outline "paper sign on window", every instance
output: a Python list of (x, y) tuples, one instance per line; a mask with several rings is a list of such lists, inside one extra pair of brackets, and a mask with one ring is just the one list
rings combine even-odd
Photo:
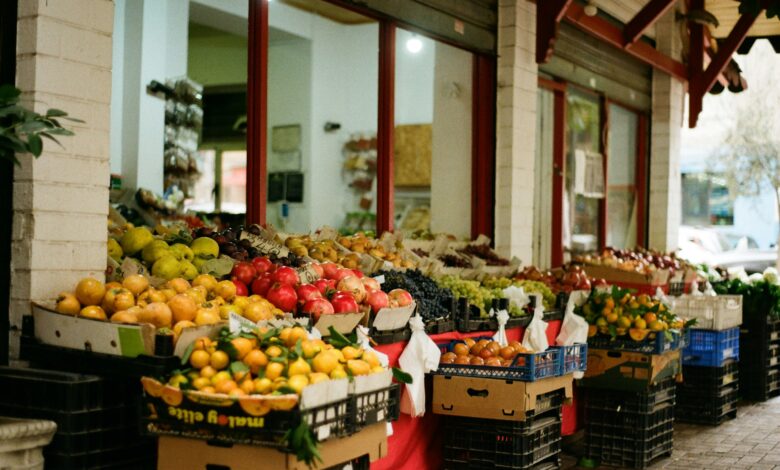
[(604, 177), (603, 156), (599, 153), (589, 152), (579, 149), (574, 152), (574, 192), (583, 196), (591, 198), (604, 198), (604, 190), (605, 184)]

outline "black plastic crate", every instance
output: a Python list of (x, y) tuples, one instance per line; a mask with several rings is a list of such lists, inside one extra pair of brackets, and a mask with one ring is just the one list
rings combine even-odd
[(637, 352), (649, 354), (662, 354), (666, 352), (684, 348), (688, 342), (688, 330), (679, 331), (673, 330), (669, 330), (664, 332), (651, 332), (645, 340), (638, 342), (627, 336), (614, 338), (608, 335), (598, 334), (588, 338), (588, 347), (596, 349), (602, 349), (624, 351)]
[(718, 425), (727, 420), (735, 418), (737, 410), (738, 391), (736, 385), (732, 385), (715, 392), (717, 394), (710, 394), (705, 391), (697, 395), (693, 393), (686, 393), (679, 397), (675, 412), (677, 421), (697, 424), (714, 425)]
[(381, 345), (407, 341), (411, 338), (411, 329), (406, 325), (405, 327), (393, 330), (383, 331), (379, 331), (372, 328), (370, 334), (371, 339), (377, 344)]
[(132, 444), (119, 442), (110, 450), (92, 450), (80, 453), (72, 453), (53, 451), (48, 448), (44, 448), (45, 470), (116, 469), (122, 469), (155, 470), (157, 465), (157, 442), (153, 439), (147, 439), (141, 442)]
[(444, 440), (445, 468), (496, 468), (519, 469), (530, 468), (551, 457), (557, 457), (561, 447), (561, 423), (560, 414), (553, 411), (551, 415), (546, 415), (522, 422), (460, 418), (446, 418), (444, 427), (445, 433)]
[(97, 451), (110, 450), (130, 444), (142, 442), (139, 432), (137, 421), (130, 426), (102, 429), (96, 429), (84, 432), (72, 433), (56, 432), (51, 442), (47, 447), (47, 451), (65, 454), (80, 454)]
[(0, 416), (4, 416), (35, 419), (47, 419), (57, 423), (57, 433), (79, 433), (99, 429), (106, 429), (114, 427), (122, 427), (137, 426), (139, 414), (137, 406), (122, 405), (85, 411), (59, 411), (38, 407), (20, 407), (12, 403), (0, 402)]
[(667, 429), (665, 428), (657, 434), (643, 440), (627, 439), (621, 436), (588, 434), (586, 439), (587, 457), (603, 464), (629, 468), (640, 469), (646, 468), (660, 458), (671, 456), (673, 448), (673, 430), (671, 426)]
[(507, 321), (506, 328), (519, 328), (517, 327), (524, 328), (529, 325), (533, 315), (524, 315), (526, 316), (514, 317), (510, 317)]
[(740, 363), (740, 375), (739, 388), (741, 397), (747, 400), (754, 401), (765, 401), (770, 398), (776, 396), (780, 393), (780, 365), (774, 366), (770, 368), (760, 367), (753, 365)]
[(93, 410), (99, 410), (119, 404), (128, 404), (137, 403), (141, 396), (141, 386), (137, 380), (109, 380), (98, 376), (48, 370), (4, 367), (0, 367), (0, 389), (4, 390), (4, 402), (16, 408), (35, 408), (41, 410), (50, 410), (54, 412), (71, 412)]
[(352, 470), (370, 470), (370, 459), (368, 455), (364, 455), (353, 460), (332, 466), (323, 470), (343, 470), (348, 464)]
[(425, 330), (427, 334), (440, 334), (455, 331), (455, 321), (449, 317), (445, 319), (439, 319), (426, 322), (425, 326)]
[(722, 366), (718, 367), (690, 366), (683, 365), (683, 382), (678, 385), (678, 391), (689, 389), (696, 391), (707, 390), (715, 390), (728, 385), (739, 383), (739, 364), (737, 360), (731, 360), (725, 362)]
[(399, 418), (400, 410), (400, 385), (394, 384), (389, 387), (373, 391), (360, 394), (354, 394), (350, 396), (349, 412), (349, 422), (350, 433), (356, 432), (368, 426), (385, 421), (395, 421)]
[(668, 429), (672, 431), (675, 413), (675, 406), (671, 401), (657, 406), (653, 411), (646, 413), (636, 413), (586, 408), (585, 413), (585, 422), (586, 436), (594, 435), (603, 436), (613, 436), (617, 438), (638, 441), (643, 441), (651, 438)]
[(586, 408), (610, 411), (632, 413), (647, 413), (653, 411), (658, 405), (670, 403), (674, 406), (676, 390), (674, 378), (670, 378), (652, 385), (643, 392), (630, 392), (592, 389), (586, 390)]

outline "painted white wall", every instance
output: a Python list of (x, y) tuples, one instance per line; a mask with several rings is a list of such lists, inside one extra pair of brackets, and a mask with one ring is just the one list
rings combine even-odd
[(468, 237), (471, 233), (471, 208), (472, 124), (472, 69), (473, 57), (471, 53), (443, 44), (438, 44), (435, 50), (435, 65), (432, 83), (433, 99), (431, 207), (431, 231), (436, 232), (446, 232), (461, 237)]
[(406, 124), (430, 124), (433, 120), (433, 105), (435, 60), (437, 48), (435, 41), (422, 36), (416, 35), (424, 47), (417, 53), (410, 53), (406, 46), (407, 41), (415, 35), (403, 29), (396, 30), (395, 113), (395, 125)]
[(124, 93), (125, 41), (125, 24), (126, 0), (115, 0), (114, 9), (114, 23), (112, 43), (112, 76), (110, 119), (110, 172), (118, 174), (122, 173), (122, 143), (124, 134), (121, 130), (125, 108), (123, 104)]

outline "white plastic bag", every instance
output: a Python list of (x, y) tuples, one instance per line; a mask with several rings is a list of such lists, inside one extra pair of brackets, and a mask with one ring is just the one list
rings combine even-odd
[(389, 366), (389, 359), (387, 355), (381, 352), (376, 350), (371, 346), (369, 336), (369, 331), (367, 327), (360, 325), (356, 328), (357, 337), (357, 341), (361, 346), (364, 351), (372, 351), (377, 357), (381, 365), (386, 368)]
[(537, 298), (536, 306), (533, 317), (525, 332), (522, 344), (525, 348), (535, 352), (541, 352), (545, 351), (549, 348), (549, 344), (546, 333), (548, 325), (543, 319), (544, 309), (541, 298)]
[(408, 321), (412, 332), (411, 337), (399, 360), (399, 366), (405, 372), (411, 375), (413, 380), (411, 384), (405, 384), (407, 393), (403, 397), (401, 405), (401, 411), (415, 417), (424, 415), (425, 409), (425, 392), (424, 379), (425, 373), (438, 369), (441, 353), (439, 347), (425, 334), (423, 321), (419, 315), (415, 315)]
[(717, 296), (717, 294), (714, 290), (712, 285), (708, 280), (705, 285), (705, 289), (703, 295), (708, 296)]
[(499, 343), (503, 348), (509, 344), (506, 334), (506, 330), (505, 326), (509, 318), (509, 314), (507, 310), (503, 309), (497, 312), (496, 316), (498, 324), (498, 329), (494, 335), (493, 340)]
[(699, 286), (698, 282), (695, 280), (691, 283), (690, 294), (692, 296), (703, 296), (704, 294), (699, 290)]
[(503, 290), (503, 294), (505, 298), (509, 299), (510, 305), (514, 305), (521, 309), (525, 307), (530, 301), (529, 295), (525, 293), (523, 288), (513, 285), (508, 287)]
[[(587, 343), (589, 325), (583, 317), (574, 313), (574, 309), (585, 302), (589, 294), (589, 291), (573, 291), (570, 295), (567, 304), (560, 332), (556, 340), (556, 344), (560, 346), (570, 346), (576, 343)], [(576, 371), (572, 374), (575, 379), (581, 379), (584, 375), (584, 371)]]

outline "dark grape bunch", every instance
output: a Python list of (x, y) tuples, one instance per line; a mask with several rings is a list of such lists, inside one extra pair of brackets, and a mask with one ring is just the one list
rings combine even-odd
[(413, 248), (411, 251), (417, 255), (424, 258), (429, 256), (431, 254), (430, 253), (420, 248)]
[(419, 315), (426, 321), (450, 318), (453, 302), (452, 291), (438, 286), (434, 280), (417, 270), (408, 270), (403, 272), (397, 271), (380, 271), (373, 276), (384, 275), (384, 281), (381, 289), (387, 293), (396, 288), (407, 290), (417, 302)]
[(465, 259), (459, 256), (450, 254), (445, 254), (438, 257), (443, 262), (446, 267), (463, 268), (470, 268), (471, 266), (469, 262)]
[(509, 265), (509, 261), (500, 257), (491, 250), (489, 246), (484, 244), (482, 245), (468, 245), (460, 252), (467, 254), (483, 259), (488, 266), (505, 266)]

